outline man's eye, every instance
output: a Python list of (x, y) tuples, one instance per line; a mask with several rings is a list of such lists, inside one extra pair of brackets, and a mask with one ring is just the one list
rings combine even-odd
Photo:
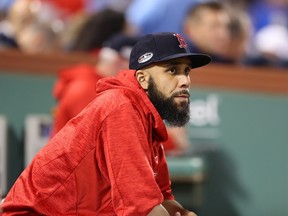
[(186, 75), (189, 75), (191, 70), (193, 69), (191, 67), (187, 67), (185, 70)]
[(169, 68), (168, 71), (170, 74), (176, 74), (177, 71), (175, 67), (171, 67), (173, 68)]

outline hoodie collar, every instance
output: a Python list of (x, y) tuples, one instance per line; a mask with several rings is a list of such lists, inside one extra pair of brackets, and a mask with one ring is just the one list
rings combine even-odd
[[(121, 82), (122, 85), (127, 88), (131, 90), (132, 89), (142, 100), (143, 106), (146, 106), (149, 110), (149, 111), (152, 115), (152, 117), (153, 127), (156, 133), (154, 134), (155, 136), (156, 141), (161, 142), (166, 141), (167, 139), (167, 131), (164, 123), (160, 115), (150, 100), (147, 94), (143, 88), (141, 87), (136, 78), (136, 71), (134, 70), (122, 70), (117, 74), (116, 79)], [(113, 77), (112, 80), (109, 81), (111, 81), (115, 84), (117, 84), (113, 81)], [(99, 81), (98, 84), (100, 84)]]

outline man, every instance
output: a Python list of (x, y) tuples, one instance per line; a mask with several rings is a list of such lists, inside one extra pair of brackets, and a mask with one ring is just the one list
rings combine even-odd
[[(105, 77), (116, 75), (119, 70), (128, 68), (130, 55), (132, 48), (139, 38), (135, 36), (129, 36), (122, 33), (114, 35), (113, 37), (104, 42), (103, 46), (99, 51), (97, 56), (98, 60), (96, 65), (82, 64), (75, 65), (71, 67), (61, 69), (58, 77), (53, 88), (53, 95), (57, 102), (57, 106), (54, 108), (53, 117), (53, 124), (51, 130), (51, 137), (57, 133), (68, 121), (74, 117), (87, 105), (96, 97), (95, 85), (98, 80)], [(178, 136), (182, 131), (182, 129), (174, 127), (169, 127), (168, 130), (169, 139), (163, 143), (166, 151), (169, 155), (174, 155), (183, 153), (187, 149), (189, 145), (185, 139), (182, 139), (186, 136)]]
[(104, 43), (97, 56), (98, 61), (97, 61), (96, 65), (84, 64), (80, 64), (70, 67), (61, 69), (58, 77), (53, 88), (53, 95), (57, 102), (57, 105), (54, 110), (53, 124), (52, 128), (51, 137), (59, 131), (70, 119), (74, 117), (88, 104), (96, 97), (96, 90), (95, 92), (96, 82), (101, 78), (114, 75), (121, 69), (126, 69), (129, 64), (129, 57), (133, 46), (134, 46), (138, 39), (137, 37), (128, 36), (123, 34), (116, 34)]
[(195, 216), (195, 214), (183, 208), (174, 198), (171, 191), (168, 170), (163, 148), (161, 143), (167, 139), (167, 134), (163, 119), (169, 124), (176, 126), (182, 126), (189, 121), (189, 94), (190, 80), (189, 75), (192, 68), (196, 68), (208, 64), (211, 59), (207, 55), (190, 53), (182, 36), (175, 33), (159, 33), (145, 36), (138, 41), (131, 52), (129, 66), (131, 70), (123, 70), (115, 77), (104, 78), (97, 82), (97, 96), (89, 105), (63, 127), (36, 156), (17, 180), (8, 194), (3, 204), (3, 214), (8, 215), (13, 213), (51, 215), (138, 215), (161, 216), (176, 215)]

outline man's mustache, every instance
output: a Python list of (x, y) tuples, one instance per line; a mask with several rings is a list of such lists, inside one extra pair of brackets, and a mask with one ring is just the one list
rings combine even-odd
[(181, 91), (173, 93), (172, 96), (173, 97), (177, 97), (183, 95), (188, 95), (186, 96), (190, 97), (190, 94), (188, 90), (181, 90)]

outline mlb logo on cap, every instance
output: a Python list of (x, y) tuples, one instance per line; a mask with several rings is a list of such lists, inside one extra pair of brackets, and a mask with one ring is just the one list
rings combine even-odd
[(195, 68), (203, 66), (211, 62), (211, 58), (207, 55), (200, 53), (191, 53), (183, 37), (179, 34), (171, 32), (163, 32), (159, 33), (149, 34), (141, 38), (134, 46), (130, 55), (130, 59), (129, 68), (137, 70), (154, 63), (182, 57), (189, 57), (191, 60), (192, 68)]

